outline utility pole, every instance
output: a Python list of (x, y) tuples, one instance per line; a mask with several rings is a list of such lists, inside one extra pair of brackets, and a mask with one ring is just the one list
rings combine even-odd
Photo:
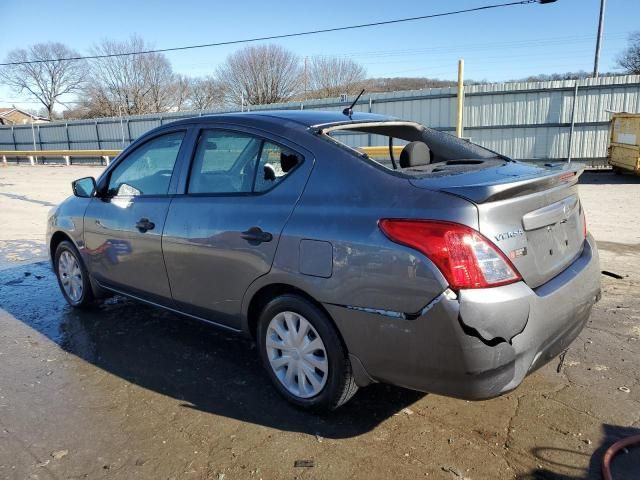
[(122, 106), (120, 103), (118, 106), (118, 111), (120, 119), (121, 132), (122, 138), (122, 146), (124, 150), (125, 144), (125, 136), (123, 123)]
[(304, 89), (303, 100), (305, 100), (306, 102), (307, 96), (307, 74), (308, 70), (307, 69), (308, 58), (309, 57), (305, 56), (304, 61)]
[[(36, 145), (35, 133), (34, 124), (34, 118), (35, 117), (31, 116), (31, 127), (32, 131), (33, 147), (34, 151), (36, 151), (37, 150)], [(31, 161), (31, 165), (37, 164), (38, 158), (36, 154), (35, 159), (35, 164), (33, 160), (34, 157), (30, 157)]]
[(463, 121), (464, 99), (464, 59), (459, 59), (458, 64), (458, 74), (457, 97), (457, 106), (456, 129), (456, 136), (460, 139), (463, 135)]
[(598, 28), (596, 45), (594, 63), (593, 77), (597, 78), (599, 74), (598, 69), (599, 58), (600, 52), (603, 29), (604, 17), (606, 4), (606, 0), (600, 0), (600, 8)]

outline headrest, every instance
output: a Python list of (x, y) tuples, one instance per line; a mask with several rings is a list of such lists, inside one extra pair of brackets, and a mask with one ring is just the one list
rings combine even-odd
[(276, 173), (274, 167), (270, 164), (265, 164), (263, 170), (264, 176), (264, 180), (269, 181), (275, 181), (276, 179)]
[(430, 149), (424, 142), (418, 141), (407, 143), (400, 154), (400, 158), (399, 160), (401, 168), (406, 168), (426, 165), (430, 164), (431, 160)]
[(289, 154), (281, 153), (280, 158), (281, 167), (283, 172), (287, 172), (294, 168), (298, 163), (298, 156), (294, 154)]

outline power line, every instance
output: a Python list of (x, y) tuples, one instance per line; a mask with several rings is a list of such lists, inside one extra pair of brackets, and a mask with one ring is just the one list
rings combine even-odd
[[(596, 35), (584, 35), (580, 36), (565, 36), (532, 38), (514, 41), (480, 42), (457, 44), (446, 43), (441, 45), (435, 44), (430, 44), (429, 46), (416, 49), (400, 49), (386, 50), (364, 51), (342, 52), (330, 54), (322, 52), (317, 55), (329, 55), (355, 57), (366, 56), (406, 55), (418, 53), (422, 53), (439, 52), (445, 50), (467, 50), (473, 47), (475, 49), (481, 49), (493, 47), (499, 47), (502, 49), (508, 47), (516, 48), (534, 46), (549, 44), (556, 45), (560, 42), (564, 43), (581, 43), (592, 42)], [(620, 34), (615, 37), (624, 37), (628, 34)]]
[[(332, 55), (343, 57), (359, 57), (372, 56), (376, 57), (395, 56), (405, 56), (423, 54), (428, 54), (458, 52), (466, 52), (472, 50), (481, 50), (493, 47), (500, 47), (501, 50), (508, 49), (519, 49), (524, 47), (539, 46), (557, 46), (561, 41), (563, 45), (571, 43), (578, 44), (592, 42), (595, 37), (593, 34), (588, 36), (554, 37), (549, 37), (511, 42), (501, 42), (479, 43), (451, 45), (433, 45), (427, 48), (398, 50), (376, 51), (337, 53)], [(626, 38), (627, 34), (615, 34), (605, 36), (609, 39)], [(318, 55), (330, 55), (325, 52)]]
[(153, 49), (141, 51), (109, 54), (81, 56), (63, 58), (39, 60), (0, 63), (0, 66), (8, 66), (54, 62), (70, 61), (116, 57), (187, 50), (254, 42), (304, 36), (379, 26), (422, 20), (505, 7), (509, 6), (522, 5), (534, 3), (546, 3), (545, 0), (522, 0), (505, 3), (493, 4), (471, 8), (434, 14), (397, 19), (353, 25), (300, 32), (267, 36), (205, 44), (175, 47), (160, 49)]
[[(591, 56), (591, 52), (585, 52), (583, 48), (582, 50), (564, 50), (562, 55), (557, 55), (553, 56), (553, 59), (565, 59), (569, 60), (585, 56)], [(503, 60), (507, 60), (515, 58), (521, 58), (523, 54), (517, 54), (490, 56), (483, 56), (477, 59), (477, 64), (484, 64), (489, 60), (498, 60), (498, 63)], [(407, 60), (391, 60), (383, 61), (380, 59), (374, 59), (371, 61), (366, 61), (360, 62), (363, 66), (378, 65), (406, 64)], [(538, 52), (540, 53), (528, 54), (527, 56), (527, 60), (538, 58), (549, 59), (549, 54), (545, 52)], [(425, 64), (426, 66), (439, 65), (453, 65), (449, 59), (448, 63), (431, 63)], [(437, 62), (442, 62), (448, 58), (431, 58)], [(470, 61), (474, 62), (475, 58)]]
[[(472, 51), (495, 50), (491, 47), (500, 47), (501, 51), (518, 49), (534, 46), (552, 46), (572, 44), (590, 43), (595, 39), (595, 35), (586, 35), (574, 36), (564, 36), (537, 38), (516, 41), (502, 42), (475, 43), (438, 45), (434, 44), (427, 48), (366, 51), (341, 52), (331, 53), (323, 52), (311, 54), (310, 56), (334, 56), (344, 58), (354, 58), (361, 63), (372, 64), (363, 58), (370, 57), (376, 58), (389, 57), (442, 56), (449, 57), (453, 54), (464, 56)], [(199, 66), (210, 66), (218, 64), (212, 60), (205, 61), (184, 63), (179, 60), (173, 64), (179, 68)], [(627, 37), (628, 33), (603, 35), (608, 41)]]

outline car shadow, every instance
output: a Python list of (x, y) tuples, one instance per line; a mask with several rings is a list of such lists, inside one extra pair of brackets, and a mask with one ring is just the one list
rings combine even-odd
[[(178, 399), (184, 407), (287, 431), (301, 432), (328, 438), (348, 438), (370, 431), (381, 422), (423, 397), (424, 393), (383, 385), (373, 385), (362, 390), (347, 404), (334, 412), (318, 415), (296, 409), (279, 396), (262, 370), (254, 343), (241, 337), (221, 331), (211, 326), (120, 297), (113, 297), (92, 310), (80, 311), (67, 306), (59, 291), (55, 276), (46, 261), (0, 271), (0, 307), (17, 319), (55, 342), (65, 350), (102, 369), (147, 389)], [(25, 303), (26, 294), (31, 301)]]
[(13, 194), (13, 193), (0, 192), (0, 195), (10, 199), (28, 202), (44, 206), (53, 207), (57, 204), (46, 201), (30, 198), (24, 195)]
[[(640, 428), (617, 426), (619, 425), (602, 424), (604, 439), (590, 457), (588, 469), (585, 475), (579, 473), (575, 475), (567, 474), (558, 474), (547, 468), (539, 467), (530, 473), (516, 476), (516, 480), (600, 480), (602, 476), (602, 460), (607, 449), (618, 440), (627, 437), (640, 434)], [(640, 447), (630, 447), (627, 451), (618, 453), (613, 459), (611, 466), (612, 477), (616, 480), (637, 480), (640, 476)], [(563, 467), (563, 470), (582, 470), (573, 466), (583, 461), (571, 462), (574, 458), (589, 455), (583, 451), (577, 451), (552, 447), (537, 447), (530, 452), (538, 460), (552, 466)]]
[(580, 177), (579, 184), (602, 184), (613, 185), (617, 184), (622, 185), (635, 184), (640, 185), (640, 176), (627, 173), (621, 174), (617, 174), (609, 170), (593, 170), (591, 171), (585, 171)]

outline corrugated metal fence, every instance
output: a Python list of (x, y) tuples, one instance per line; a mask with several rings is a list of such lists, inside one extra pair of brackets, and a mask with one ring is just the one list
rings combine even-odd
[[(513, 158), (524, 160), (568, 158), (571, 143), (571, 158), (589, 160), (596, 163), (606, 157), (610, 111), (640, 113), (640, 74), (592, 79), (540, 82), (522, 82), (465, 86), (464, 136), (475, 142)], [(221, 110), (197, 112), (182, 112), (51, 123), (0, 128), (0, 150), (10, 150), (45, 149), (117, 149), (127, 145), (148, 130), (180, 118), (222, 112)], [(456, 88), (443, 88), (364, 95), (353, 110), (384, 114), (415, 121), (436, 129), (451, 132), (455, 130)], [(340, 102), (335, 99), (322, 99), (251, 107), (251, 110), (298, 109), (342, 110), (349, 102)], [(364, 136), (350, 141), (366, 145), (369, 140)], [(574, 119), (574, 138), (569, 141)]]

